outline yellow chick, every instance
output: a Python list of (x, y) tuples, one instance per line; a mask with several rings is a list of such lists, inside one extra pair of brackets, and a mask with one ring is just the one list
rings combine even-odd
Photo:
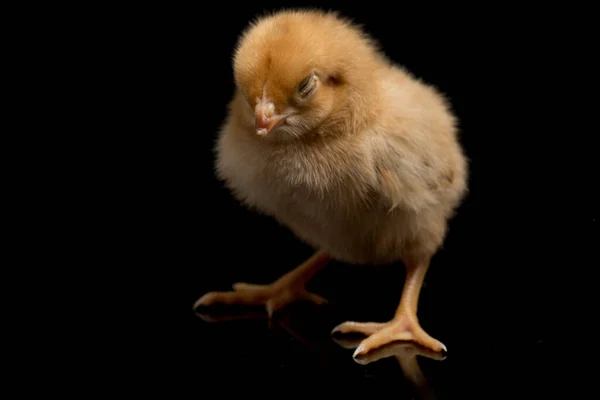
[(325, 300), (305, 290), (305, 283), (331, 259), (354, 264), (385, 264), (402, 261), (406, 268), (406, 279), (397, 312), (389, 322), (344, 322), (332, 332), (357, 332), (368, 336), (355, 351), (355, 357), (396, 340), (412, 341), (437, 352), (448, 349), (420, 326), (417, 316), (419, 294), (432, 257), (444, 242), (449, 222), (467, 191), (468, 163), (457, 137), (456, 120), (447, 101), (435, 88), (418, 80), (383, 55), (375, 41), (357, 26), (334, 12), (303, 9), (282, 11), (261, 17), (249, 26), (240, 38), (232, 59), (236, 89), (229, 106), (229, 112), (216, 141), (216, 173), (236, 198), (249, 208), (271, 216), (316, 250), (311, 258), (270, 285), (235, 284), (232, 292), (210, 292), (200, 298), (193, 307), (218, 303), (265, 304), (270, 315), (295, 300), (308, 299), (319, 303)]

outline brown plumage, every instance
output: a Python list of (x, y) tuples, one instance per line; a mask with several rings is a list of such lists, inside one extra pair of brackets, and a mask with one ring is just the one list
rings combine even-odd
[(359, 264), (375, 264), (401, 261), (406, 265), (407, 279), (397, 314), (388, 324), (344, 323), (334, 330), (344, 332), (357, 331), (370, 335), (354, 353), (361, 354), (394, 340), (412, 340), (437, 351), (445, 347), (422, 330), (416, 317), (418, 296), (430, 259), (444, 242), (448, 222), (467, 190), (467, 162), (457, 138), (456, 120), (446, 100), (436, 89), (416, 79), (409, 73), (386, 58), (373, 40), (357, 27), (337, 14), (311, 10), (287, 10), (258, 19), (243, 34), (235, 51), (233, 64), (236, 90), (215, 146), (217, 175), (240, 201), (256, 211), (270, 215), (317, 251), (312, 258), (271, 285), (237, 284), (234, 292), (205, 294), (194, 306), (216, 303), (265, 303), (270, 313), (296, 299), (307, 298), (319, 302), (324, 300), (304, 290), (306, 281), (330, 259)]

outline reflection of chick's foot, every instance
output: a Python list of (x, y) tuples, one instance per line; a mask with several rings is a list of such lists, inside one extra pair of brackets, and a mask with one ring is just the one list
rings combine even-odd
[(354, 353), (353, 357), (362, 356), (374, 350), (397, 341), (409, 341), (420, 345), (427, 349), (436, 352), (447, 351), (445, 345), (433, 338), (421, 328), (416, 318), (409, 314), (399, 314), (387, 323), (374, 323), (346, 322), (339, 325), (333, 329), (332, 334), (339, 333), (345, 334), (350, 333), (360, 333), (369, 337), (362, 341)]
[(303, 287), (299, 288), (292, 285), (286, 285), (279, 281), (269, 285), (259, 285), (244, 283), (237, 283), (233, 285), (234, 291), (226, 292), (209, 292), (196, 301), (193, 308), (195, 309), (201, 306), (208, 306), (216, 304), (239, 305), (265, 305), (270, 318), (276, 310), (277, 311), (283, 308), (294, 301), (303, 300), (311, 301), (317, 304), (322, 304), (327, 301), (320, 296), (306, 291)]
[(446, 358), (442, 353), (436, 352), (412, 342), (395, 342), (376, 349), (364, 355), (359, 355), (354, 359), (358, 363), (364, 365), (389, 357), (396, 357), (399, 362), (404, 366), (410, 366), (410, 368), (403, 368), (404, 372), (412, 376), (417, 375), (412, 371), (415, 367), (411, 364), (410, 360), (414, 359), (416, 356), (420, 356), (434, 360), (441, 361)]

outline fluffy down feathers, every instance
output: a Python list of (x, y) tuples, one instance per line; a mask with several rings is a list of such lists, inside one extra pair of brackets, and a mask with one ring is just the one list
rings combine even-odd
[[(235, 50), (233, 64), (236, 89), (227, 118), (219, 133), (215, 148), (217, 175), (241, 202), (255, 210), (272, 216), (307, 243), (339, 260), (352, 263), (377, 264), (397, 261), (420, 262), (432, 256), (443, 242), (449, 219), (467, 191), (467, 162), (457, 139), (456, 121), (445, 99), (434, 88), (419, 81), (384, 56), (372, 40), (357, 27), (333, 13), (303, 10), (279, 12), (259, 19), (244, 32)], [(255, 129), (256, 107), (260, 99), (268, 99), (274, 106), (274, 112), (287, 117), (266, 136), (258, 136)], [(306, 99), (300, 96), (303, 82), (314, 73), (316, 87)]]

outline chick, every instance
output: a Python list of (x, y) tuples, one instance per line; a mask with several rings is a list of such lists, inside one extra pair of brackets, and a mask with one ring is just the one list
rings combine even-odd
[(446, 99), (433, 87), (422, 82), (387, 58), (374, 40), (357, 25), (337, 13), (311, 9), (281, 11), (260, 17), (243, 32), (232, 57), (236, 89), (215, 146), (217, 176), (240, 202), (255, 211), (271, 216), (316, 250), (311, 258), (270, 285), (235, 284), (232, 292), (210, 292), (200, 298), (193, 307), (217, 303), (265, 304), (270, 315), (294, 300), (308, 299), (321, 304), (325, 299), (304, 289), (307, 281), (332, 259), (353, 264), (372, 265), (402, 262), (406, 268), (406, 279), (397, 311), (389, 322), (344, 322), (332, 331), (363, 333), (368, 336), (354, 352), (355, 357), (397, 340), (412, 341), (437, 352), (447, 348), (421, 328), (417, 316), (419, 294), (432, 257), (444, 241), (450, 220), (467, 192), (468, 162), (457, 136), (457, 122)]

